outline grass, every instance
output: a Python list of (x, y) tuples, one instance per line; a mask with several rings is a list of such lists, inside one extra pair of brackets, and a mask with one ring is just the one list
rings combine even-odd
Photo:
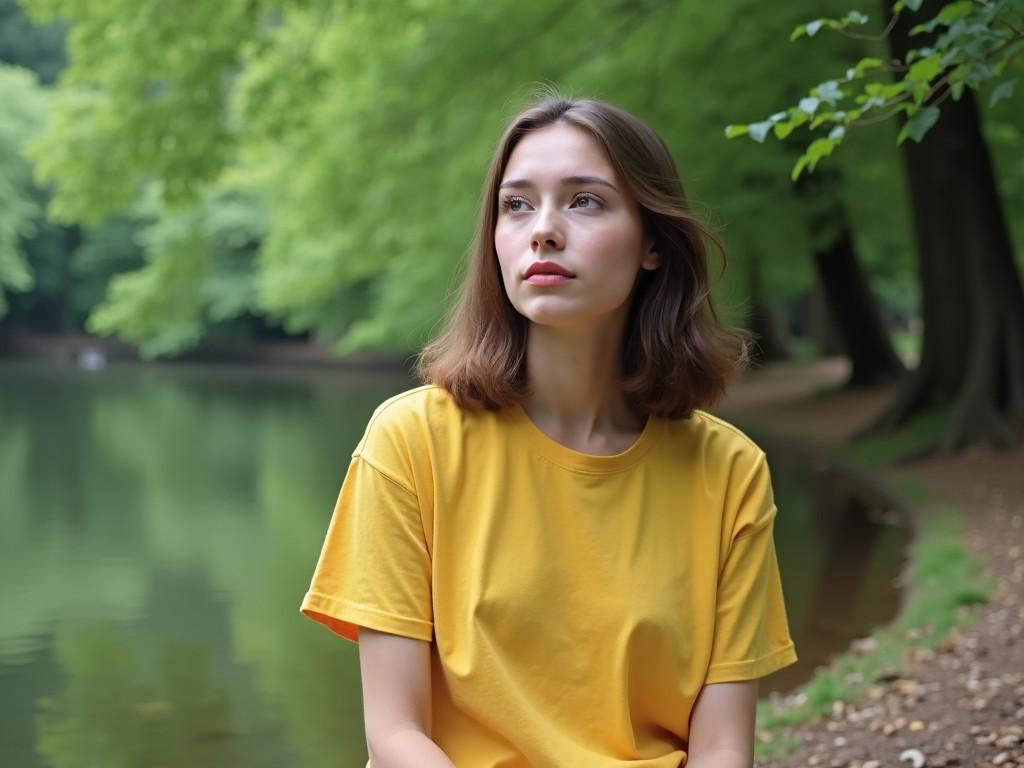
[[(784, 757), (797, 743), (782, 730), (787, 726), (829, 716), (835, 702), (853, 703), (863, 699), (870, 685), (901, 673), (909, 652), (916, 649), (933, 649), (944, 642), (953, 628), (967, 626), (974, 620), (967, 607), (987, 600), (994, 586), (984, 579), (980, 562), (964, 546), (961, 512), (931, 497), (923, 486), (907, 479), (900, 479), (893, 489), (913, 511), (915, 536), (909, 551), (905, 573), (905, 602), (899, 615), (890, 625), (873, 630), (870, 652), (848, 651), (834, 659), (782, 705), (769, 700), (760, 702), (757, 721), (759, 734), (769, 734), (770, 742), (757, 738), (757, 756), (762, 759)], [(868, 470), (880, 468), (936, 434), (947, 414), (934, 410), (895, 434), (858, 440), (841, 450), (840, 455), (856, 466)]]
[[(915, 419), (894, 432), (878, 435), (873, 435), (856, 440), (841, 449), (840, 454), (850, 462), (865, 469), (874, 470), (893, 463), (922, 446), (937, 439), (952, 414), (952, 405), (943, 405), (924, 412)], [(922, 494), (920, 501), (927, 501)]]

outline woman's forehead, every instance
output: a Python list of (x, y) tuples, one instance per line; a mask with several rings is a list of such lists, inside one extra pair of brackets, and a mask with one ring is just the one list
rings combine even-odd
[(563, 123), (549, 126), (530, 132), (519, 141), (509, 158), (502, 180), (521, 179), (536, 183), (559, 183), (562, 179), (578, 177), (600, 177), (614, 183), (614, 171), (604, 150), (590, 134), (578, 128)]

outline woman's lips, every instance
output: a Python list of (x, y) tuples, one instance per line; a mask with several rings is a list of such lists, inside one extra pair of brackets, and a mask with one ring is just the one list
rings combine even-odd
[(565, 275), (553, 273), (541, 273), (539, 272), (531, 275), (525, 279), (525, 282), (533, 285), (546, 286), (555, 285), (567, 282), (574, 278)]
[(573, 273), (558, 263), (541, 259), (531, 263), (524, 272), (524, 281), (532, 285), (543, 286), (550, 286), (562, 284), (575, 277)]

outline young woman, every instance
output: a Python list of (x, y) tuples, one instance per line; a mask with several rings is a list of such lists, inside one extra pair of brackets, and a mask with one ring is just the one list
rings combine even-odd
[(528, 108), (511, 122), (493, 157), (462, 295), (443, 334), (422, 352), (419, 371), (428, 384), (391, 398), (376, 410), (352, 458), (302, 612), (344, 637), (359, 642), (367, 742), (373, 768), (583, 768), (636, 767), (740, 768), (751, 765), (758, 678), (794, 662), (772, 536), (775, 508), (765, 454), (742, 432), (701, 410), (718, 399), (746, 360), (744, 336), (719, 326), (709, 292), (705, 239), (718, 243), (691, 211), (669, 152), (658, 136), (637, 118), (604, 102), (550, 98)]

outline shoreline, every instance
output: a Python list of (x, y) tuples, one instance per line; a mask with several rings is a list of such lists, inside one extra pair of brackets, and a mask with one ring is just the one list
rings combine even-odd
[(893, 622), (852, 643), (850, 649), (819, 669), (811, 681), (788, 695), (775, 697), (759, 710), (757, 745), (759, 767), (804, 766), (835, 768), (883, 768), (887, 766), (978, 766), (982, 768), (1024, 768), (1024, 445), (1004, 454), (978, 446), (952, 456), (934, 457), (899, 466), (891, 463), (892, 448), (907, 434), (853, 441), (852, 436), (884, 408), (896, 389), (855, 392), (837, 389), (846, 375), (839, 361), (789, 365), (755, 371), (738, 384), (722, 409), (727, 418), (821, 446), (880, 476), (909, 504), (915, 521), (915, 537), (908, 553), (904, 608)]
[(112, 363), (133, 363), (151, 365), (201, 364), (206, 365), (286, 366), (336, 369), (409, 370), (416, 352), (369, 352), (341, 355), (334, 353), (327, 345), (311, 340), (263, 340), (243, 343), (236, 340), (210, 339), (180, 355), (147, 361), (132, 346), (113, 338), (92, 336), (85, 333), (48, 334), (17, 329), (0, 332), (0, 361), (29, 361), (59, 365), (88, 367), (90, 359), (101, 365)]

